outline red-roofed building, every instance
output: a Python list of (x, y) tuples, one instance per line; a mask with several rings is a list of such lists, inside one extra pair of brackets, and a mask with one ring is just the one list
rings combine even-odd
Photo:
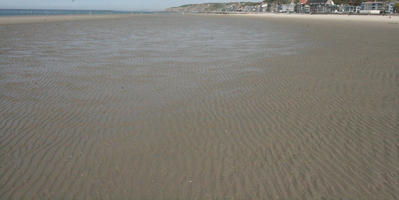
[(299, 3), (298, 5), (297, 3), (296, 9), (295, 9), (297, 13), (309, 13), (310, 11), (310, 6), (308, 4), (308, 0), (300, 0)]
[(303, 4), (307, 4), (308, 0), (300, 0), (300, 3)]

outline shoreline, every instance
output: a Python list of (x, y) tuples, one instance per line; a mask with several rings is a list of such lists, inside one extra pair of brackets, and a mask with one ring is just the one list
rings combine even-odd
[(129, 17), (133, 15), (133, 14), (100, 14), (96, 15), (51, 15), (19, 16), (1, 16), (0, 19), (0, 25), (17, 24), (39, 23), (48, 22), (74, 21), (84, 20), (103, 19), (116, 19)]
[[(308, 14), (304, 14), (270, 13), (229, 13), (225, 14), (209, 13), (186, 13), (192, 15), (204, 15), (227, 16), (236, 16), (268, 18), (291, 19), (315, 20), (338, 21), (379, 22), (395, 23), (399, 23), (399, 15), (346, 15), (324, 14), (316, 14), (312, 15)], [(0, 16), (0, 25), (17, 24), (39, 23), (50, 22), (73, 21), (85, 20), (102, 19), (117, 19), (130, 17), (137, 14), (108, 14), (86, 15), (46, 15), (24, 16)]]
[(257, 17), (272, 18), (276, 18), (295, 19), (318, 20), (323, 20), (346, 21), (351, 21), (374, 22), (382, 22), (395, 23), (399, 23), (399, 16), (395, 15), (389, 16), (391, 15), (346, 15), (324, 14), (302, 14), (294, 13), (296, 14), (276, 13), (235, 13), (219, 14), (215, 14), (212, 13), (204, 15), (211, 15), (234, 16)]

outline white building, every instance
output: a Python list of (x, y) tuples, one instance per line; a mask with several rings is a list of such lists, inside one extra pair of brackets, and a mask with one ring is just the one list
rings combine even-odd
[(372, 2), (365, 2), (361, 3), (361, 9), (359, 13), (362, 14), (375, 14), (377, 15), (383, 13), (381, 12), (385, 12), (385, 6), (383, 2), (379, 2), (376, 1)]

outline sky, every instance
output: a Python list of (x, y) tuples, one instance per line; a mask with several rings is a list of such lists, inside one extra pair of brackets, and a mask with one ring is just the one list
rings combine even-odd
[(260, 2), (262, 0), (0, 0), (0, 9), (85, 9), (90, 10), (94, 9), (107, 10), (124, 10), (151, 11), (155, 11), (162, 10), (166, 8), (171, 7), (187, 4), (218, 2), (248, 1)]

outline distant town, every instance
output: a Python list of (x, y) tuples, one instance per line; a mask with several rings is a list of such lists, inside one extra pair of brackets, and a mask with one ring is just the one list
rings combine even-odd
[(263, 13), (267, 12), (272, 13), (297, 13), (320, 14), (347, 14), (372, 15), (395, 14), (399, 13), (399, 1), (373, 1), (351, 0), (276, 0), (266, 0), (262, 2), (246, 2), (224, 3), (216, 3), (194, 4), (185, 5), (177, 7), (169, 8), (165, 11), (174, 12), (183, 12), (206, 13)]

